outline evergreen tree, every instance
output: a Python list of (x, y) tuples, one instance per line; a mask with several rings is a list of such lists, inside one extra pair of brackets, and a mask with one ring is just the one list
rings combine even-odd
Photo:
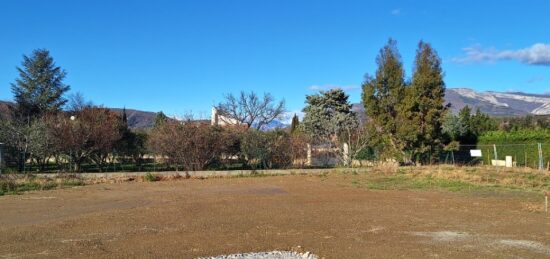
[(467, 133), (468, 129), (468, 125), (464, 125), (458, 116), (451, 113), (447, 113), (445, 117), (444, 122), (442, 126), (442, 129), (443, 133), (447, 135), (448, 139), (452, 142), (457, 142), (461, 140)]
[[(343, 163), (347, 165), (350, 157), (354, 157), (355, 153), (364, 146), (365, 142), (359, 141), (355, 137), (359, 128), (357, 116), (351, 109), (352, 106), (348, 100), (349, 96), (341, 89), (334, 89), (329, 91), (322, 91), (318, 94), (306, 96), (306, 107), (303, 109), (304, 115), (301, 126), (308, 138), (313, 140), (313, 144), (329, 145), (337, 149), (333, 154), (337, 156)], [(344, 150), (344, 142), (348, 145), (348, 150)]]
[(492, 118), (488, 115), (481, 112), (479, 108), (477, 108), (475, 114), (471, 116), (470, 121), (471, 125), (470, 126), (473, 133), (477, 136), (479, 136), (489, 131), (497, 130), (497, 127), (496, 120)]
[(355, 114), (351, 110), (351, 105), (348, 100), (349, 96), (341, 89), (335, 89), (325, 92), (323, 91), (318, 94), (306, 96), (306, 106), (303, 110), (305, 114), (302, 122), (302, 126), (308, 135), (313, 139), (319, 142), (330, 141), (331, 138), (340, 136), (343, 133), (349, 128), (353, 128), (357, 126), (357, 120)]
[(413, 161), (422, 162), (427, 162), (437, 156), (443, 144), (442, 125), (447, 108), (444, 104), (445, 86), (443, 79), (444, 75), (441, 66), (441, 60), (434, 49), (427, 43), (421, 41), (418, 46), (414, 66), (412, 82), (402, 106), (405, 110), (402, 111), (409, 123), (402, 123), (401, 126), (414, 131), (407, 130), (404, 134), (411, 133), (413, 134), (401, 136), (410, 141), (407, 146), (412, 156)]
[(369, 127), (370, 134), (373, 138), (371, 142), (378, 145), (384, 153), (394, 155), (403, 149), (403, 145), (400, 140), (397, 129), (399, 108), (405, 95), (406, 87), (404, 79), (405, 74), (399, 53), (397, 49), (395, 40), (389, 39), (386, 45), (380, 51), (376, 61), (378, 67), (374, 78), (367, 75), (363, 87), (363, 91), (362, 100), (369, 120), (367, 124)]
[(296, 132), (299, 126), (299, 119), (295, 113), (294, 116), (293, 116), (290, 128), (290, 133), (292, 134)]
[(124, 106), (122, 113), (122, 116), (121, 121), (122, 119), (122, 124), (126, 126), (124, 127), (128, 127), (128, 123), (126, 110)]
[(155, 128), (165, 123), (168, 119), (168, 117), (161, 111), (156, 115), (154, 125)]
[(461, 122), (468, 127), (471, 125), (470, 119), (471, 117), (471, 108), (467, 105), (460, 110), (459, 111), (458, 116)]
[(458, 117), (462, 125), (464, 125), (466, 129), (466, 133), (461, 136), (458, 139), (461, 144), (476, 144), (477, 142), (477, 137), (474, 131), (473, 132), (472, 113), (471, 108), (467, 105), (461, 109), (458, 114)]
[(38, 49), (33, 51), (32, 56), (23, 56), (22, 67), (18, 67), (19, 77), (11, 86), (17, 106), (17, 112), (19, 116), (27, 120), (38, 117), (46, 113), (59, 111), (67, 101), (63, 96), (71, 87), (63, 83), (66, 72), (56, 65), (48, 50), (44, 49)]

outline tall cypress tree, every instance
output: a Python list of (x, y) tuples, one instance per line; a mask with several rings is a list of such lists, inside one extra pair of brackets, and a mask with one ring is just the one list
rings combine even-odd
[(397, 49), (395, 40), (389, 39), (386, 45), (380, 51), (376, 59), (378, 67), (374, 77), (367, 75), (363, 87), (363, 91), (362, 100), (369, 120), (367, 124), (371, 133), (373, 143), (379, 144), (384, 153), (400, 153), (402, 146), (397, 130), (399, 106), (405, 96), (406, 87), (404, 79), (405, 74), (400, 55)]
[(22, 67), (18, 67), (19, 77), (11, 86), (17, 106), (17, 111), (18, 115), (26, 119), (30, 119), (38, 117), (46, 113), (59, 111), (67, 101), (63, 96), (71, 87), (63, 83), (66, 72), (56, 65), (48, 50), (44, 49), (38, 49), (33, 51), (30, 57), (23, 55)]
[(296, 132), (299, 126), (299, 119), (297, 115), (295, 113), (294, 115), (291, 122), (290, 131), (291, 134)]
[(122, 119), (122, 124), (126, 127), (128, 127), (128, 123), (126, 110), (124, 106), (122, 113), (122, 116), (121, 121)]
[(428, 162), (430, 158), (435, 158), (442, 146), (443, 139), (442, 126), (447, 107), (444, 105), (445, 85), (443, 78), (444, 74), (441, 67), (441, 60), (430, 44), (421, 41), (418, 45), (413, 72), (412, 82), (409, 90), (407, 91), (408, 95), (405, 99), (404, 107), (406, 107), (407, 117), (410, 122), (405, 126), (415, 130), (413, 134), (409, 135), (407, 139), (412, 140), (409, 147), (413, 160), (419, 162)]

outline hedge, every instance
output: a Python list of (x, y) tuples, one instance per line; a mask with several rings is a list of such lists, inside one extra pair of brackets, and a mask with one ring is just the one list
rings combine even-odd
[(542, 144), (543, 161), (545, 168), (550, 160), (550, 130), (541, 129), (539, 130), (522, 130), (506, 132), (507, 131), (493, 131), (485, 133), (478, 138), (478, 148), (482, 150), (484, 163), (490, 164), (490, 160), (494, 158), (494, 144), (497, 148), (497, 158), (500, 160), (504, 160), (505, 156), (512, 156), (514, 161), (520, 166), (538, 167), (539, 158), (538, 153), (538, 143)]

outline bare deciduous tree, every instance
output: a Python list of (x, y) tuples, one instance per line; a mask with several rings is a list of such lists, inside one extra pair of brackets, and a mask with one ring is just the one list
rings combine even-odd
[(283, 100), (276, 102), (274, 98), (271, 94), (267, 93), (261, 97), (252, 91), (248, 93), (241, 91), (238, 97), (232, 94), (226, 95), (224, 101), (215, 106), (215, 107), (221, 115), (234, 121), (238, 124), (242, 124), (259, 129), (277, 119), (279, 119), (285, 114), (285, 101)]
[(119, 120), (117, 115), (107, 109), (94, 107), (95, 108), (86, 108), (69, 116), (66, 114), (59, 114), (56, 120), (51, 122), (50, 126), (53, 134), (57, 141), (58, 148), (68, 155), (75, 164), (75, 171), (80, 171), (82, 163), (87, 159), (91, 159), (98, 165), (100, 170), (102, 170), (107, 157), (112, 150), (115, 143), (120, 137), (118, 126)]
[(84, 110), (85, 108), (89, 108), (94, 106), (92, 102), (85, 99), (82, 93), (78, 92), (74, 93), (69, 96), (69, 100), (67, 105), (67, 109), (72, 112), (76, 112)]
[(229, 134), (218, 127), (203, 123), (191, 122), (183, 123), (171, 121), (167, 122), (155, 127), (150, 134), (148, 142), (151, 150), (165, 158), (172, 164), (176, 166), (181, 165), (187, 170), (203, 170), (209, 165), (230, 149), (233, 142)]

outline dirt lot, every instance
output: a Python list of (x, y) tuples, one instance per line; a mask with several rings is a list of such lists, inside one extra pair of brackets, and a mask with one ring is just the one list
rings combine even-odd
[(136, 182), (92, 185), (59, 190), (43, 191), (0, 197), (0, 258), (53, 257), (106, 258), (121, 257), (187, 258), (254, 251), (293, 250), (310, 251), (324, 258), (350, 258), (443, 257), (550, 258), (550, 213), (540, 212), (541, 196), (517, 192), (455, 192), (432, 190), (372, 190), (355, 185), (358, 176), (336, 174), (327, 176), (284, 176), (216, 179), (193, 179), (147, 183)]

